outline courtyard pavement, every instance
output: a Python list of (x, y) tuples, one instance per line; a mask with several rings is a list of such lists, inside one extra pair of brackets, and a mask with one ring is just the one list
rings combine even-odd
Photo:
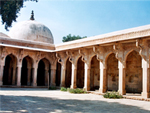
[(55, 113), (105, 113), (150, 113), (150, 102), (126, 99), (106, 99), (101, 96), (102, 95), (86, 94), (71, 94), (67, 92), (62, 92), (58, 90), (49, 90), (42, 88), (41, 89), (35, 88), (1, 88), (0, 91), (0, 113)]

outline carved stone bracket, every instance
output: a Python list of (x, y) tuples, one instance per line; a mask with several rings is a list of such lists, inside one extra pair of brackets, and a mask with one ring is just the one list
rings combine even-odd
[[(143, 51), (148, 49), (148, 47), (147, 40), (145, 40), (137, 39), (136, 42), (136, 47), (140, 49), (139, 54), (145, 61), (149, 62), (149, 55), (145, 55), (147, 54), (146, 50), (145, 52)], [(145, 53), (145, 54), (144, 55), (144, 53)]]
[(23, 57), (24, 53), (24, 50), (22, 49), (20, 49), (19, 56), (19, 62), (22, 62)]
[(36, 63), (39, 62), (39, 61), (41, 57), (41, 52), (37, 52), (36, 57)]
[(102, 56), (104, 52), (104, 48), (101, 46), (93, 46), (93, 51), (95, 54), (97, 58), (97, 60), (103, 62), (103, 59), (99, 57)]
[(56, 60), (55, 53), (50, 53), (51, 63), (52, 65), (55, 64)]
[(56, 53), (56, 57), (58, 60), (58, 64), (59, 62), (62, 66), (62, 62), (60, 57), (58, 53)]
[(2, 60), (6, 57), (7, 53), (7, 48), (6, 47), (2, 47), (2, 51), (1, 60)]
[[(118, 59), (124, 66), (125, 68), (125, 62), (123, 54), (123, 45), (120, 43), (116, 43), (113, 45), (113, 49), (115, 54), (116, 59)], [(120, 56), (121, 56), (121, 57), (120, 58)]]

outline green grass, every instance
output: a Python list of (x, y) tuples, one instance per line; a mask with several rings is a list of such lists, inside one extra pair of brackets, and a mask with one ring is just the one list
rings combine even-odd
[(63, 87), (61, 87), (61, 91), (67, 91), (67, 88)]
[(79, 88), (75, 89), (73, 89), (67, 88), (67, 91), (71, 93), (78, 94), (82, 94), (87, 92), (85, 91), (84, 90)]
[(106, 92), (103, 96), (104, 98), (117, 99), (123, 98), (123, 96), (118, 93), (120, 92), (116, 92), (115, 91), (111, 92)]

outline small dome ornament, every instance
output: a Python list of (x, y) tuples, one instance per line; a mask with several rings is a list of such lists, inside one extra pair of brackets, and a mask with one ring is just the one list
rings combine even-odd
[(34, 11), (32, 9), (30, 20), (35, 20), (34, 17)]

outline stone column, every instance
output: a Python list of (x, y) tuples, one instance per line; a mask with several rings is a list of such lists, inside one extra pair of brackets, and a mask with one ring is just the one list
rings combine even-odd
[(49, 70), (47, 69), (45, 69), (45, 86), (47, 86), (49, 81), (48, 78), (49, 80)]
[(31, 67), (28, 68), (28, 71), (27, 76), (28, 74), (27, 78), (28, 76), (27, 81), (27, 85), (30, 86), (31, 84)]
[(66, 67), (63, 63), (61, 66), (61, 85), (59, 86), (64, 87), (65, 87), (65, 79)]
[(37, 66), (34, 66), (33, 71), (33, 75), (32, 73), (33, 77), (33, 86), (36, 87), (37, 85)]
[(86, 63), (85, 62), (85, 67), (84, 72), (85, 70), (84, 75), (84, 90), (89, 91), (90, 89), (90, 66)]
[(78, 86), (76, 86), (76, 82), (77, 76), (76, 78), (77, 74), (77, 65), (76, 67), (73, 63), (72, 66), (72, 73), (71, 80), (71, 84), (70, 88), (74, 89)]
[(50, 86), (56, 86), (55, 79), (56, 81), (56, 68), (51, 68), (51, 81)]
[(16, 83), (16, 67), (13, 67), (13, 74), (12, 78), (13, 76), (12, 81), (12, 85), (15, 85)]
[(150, 98), (150, 70), (149, 63), (146, 62), (148, 61), (145, 61), (142, 57), (142, 64), (143, 72), (142, 70), (143, 74), (142, 77), (143, 75), (143, 86), (142, 97), (149, 98)]
[(0, 67), (0, 86), (3, 85), (3, 76), (4, 68), (4, 64), (1, 64)]
[(101, 61), (100, 63), (100, 85), (99, 92), (101, 93), (105, 93), (106, 91), (106, 87), (107, 89), (106, 84), (107, 86), (106, 79), (106, 69), (103, 63)]
[(125, 72), (126, 68), (124, 68), (124, 65), (118, 60), (119, 76), (119, 88), (118, 92), (122, 95), (125, 95), (126, 94), (125, 85), (125, 79), (126, 73)]
[(21, 86), (21, 71), (22, 65), (17, 65), (17, 86)]

